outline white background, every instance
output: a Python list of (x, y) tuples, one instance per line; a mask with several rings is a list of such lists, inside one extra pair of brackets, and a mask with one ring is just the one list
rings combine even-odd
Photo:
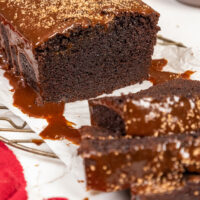
[(145, 0), (143, 1), (150, 5), (161, 14), (159, 24), (161, 28), (160, 34), (171, 39), (184, 43), (186, 46), (191, 47), (200, 47), (200, 8), (191, 7), (183, 4), (175, 0)]

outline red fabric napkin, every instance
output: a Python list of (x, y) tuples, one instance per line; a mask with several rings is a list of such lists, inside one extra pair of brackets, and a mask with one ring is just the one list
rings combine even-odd
[(24, 179), (23, 169), (21, 165), (12, 151), (7, 148), (8, 147), (1, 142), (0, 143), (0, 200), (25, 200), (27, 199), (26, 184), (25, 177)]

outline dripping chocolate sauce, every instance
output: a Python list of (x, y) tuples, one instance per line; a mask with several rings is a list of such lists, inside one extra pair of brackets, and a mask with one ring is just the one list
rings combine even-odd
[(15, 76), (10, 69), (9, 71), (8, 68), (2, 58), (0, 58), (1, 63), (0, 64), (1, 68), (5, 70), (4, 76), (8, 79), (10, 84), (13, 88), (12, 90), (13, 94), (13, 105), (19, 108), (23, 113), (27, 114), (31, 117), (47, 119), (48, 125), (40, 134), (40, 136), (44, 139), (49, 139), (53, 140), (66, 139), (74, 143), (75, 144), (79, 144), (80, 142), (80, 134), (78, 130), (74, 128), (73, 127), (73, 123), (67, 121), (63, 115), (65, 106), (65, 102), (55, 103), (45, 103), (41, 105), (37, 105), (37, 94), (32, 88), (27, 85), (22, 84), (19, 77)]
[(45, 142), (39, 139), (32, 139), (32, 143), (33, 143), (39, 146)]
[(166, 72), (162, 71), (165, 66), (167, 65), (168, 61), (165, 59), (158, 59), (156, 60), (152, 60), (152, 61), (149, 73), (149, 82), (150, 80), (153, 84), (154, 85), (158, 84), (171, 80), (178, 79), (176, 78), (190, 79), (190, 77), (194, 72), (189, 70), (181, 74), (174, 73), (170, 72)]

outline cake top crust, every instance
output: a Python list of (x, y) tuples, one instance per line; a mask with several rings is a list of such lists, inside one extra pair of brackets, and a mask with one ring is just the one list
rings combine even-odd
[(80, 25), (83, 27), (88, 27), (89, 25), (102, 24), (106, 24), (113, 19), (114, 16), (121, 12), (131, 12), (145, 14), (150, 14), (156, 12), (140, 0), (0, 0), (0, 20), (6, 19), (17, 31), (21, 34), (34, 46), (38, 46), (47, 39), (53, 36), (57, 33), (64, 33), (75, 26)]

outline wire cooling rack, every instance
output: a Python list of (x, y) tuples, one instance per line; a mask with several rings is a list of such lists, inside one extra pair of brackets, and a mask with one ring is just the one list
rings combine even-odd
[[(31, 153), (52, 158), (58, 158), (54, 153), (48, 152), (34, 148), (33, 148), (26, 146), (27, 144), (34, 143), (34, 140), (40, 143), (44, 143), (45, 142), (41, 139), (39, 140), (35, 138), (29, 139), (16, 139), (14, 140), (6, 138), (2, 136), (0, 136), (0, 141), (1, 141), (15, 148)], [(0, 115), (0, 121), (5, 121), (9, 123), (11, 128), (1, 128), (1, 125), (0, 128), (0, 133), (3, 132), (13, 132), (17, 134), (18, 133), (35, 133), (29, 128), (27, 128), (27, 123), (25, 122), (22, 123), (22, 125), (19, 125), (14, 122), (11, 118), (3, 116)], [(158, 35), (158, 38), (157, 43), (164, 46), (173, 45), (177, 46), (178, 47), (185, 48), (187, 47), (183, 44), (164, 37), (160, 35)], [(0, 105), (0, 111), (3, 110), (8, 111), (8, 108), (5, 107)]]
[(173, 45), (177, 46), (178, 47), (187, 48), (183, 43), (177, 42), (170, 39), (162, 36), (160, 35), (158, 35), (157, 40), (158, 38), (157, 42), (158, 44), (166, 46)]
[[(0, 137), (0, 141), (1, 141), (13, 147), (24, 151), (42, 156), (50, 157), (53, 158), (57, 158), (57, 156), (53, 153), (40, 150), (26, 146), (26, 144), (35, 143), (36, 140), (38, 144), (39, 143), (43, 143), (45, 142), (41, 139), (39, 139), (39, 140), (33, 137), (32, 139), (9, 139), (5, 137), (1, 136)], [(11, 127), (7, 128), (1, 128), (0, 126), (0, 132), (12, 132), (16, 133), (16, 136), (19, 133), (35, 133), (29, 128), (25, 128), (27, 127), (27, 123), (25, 122), (22, 123), (22, 125), (15, 124), (17, 123), (9, 117), (5, 117), (1, 115), (0, 116), (0, 121), (5, 121), (9, 123)], [(9, 110), (4, 106), (0, 106), (0, 110), (7, 111)]]

